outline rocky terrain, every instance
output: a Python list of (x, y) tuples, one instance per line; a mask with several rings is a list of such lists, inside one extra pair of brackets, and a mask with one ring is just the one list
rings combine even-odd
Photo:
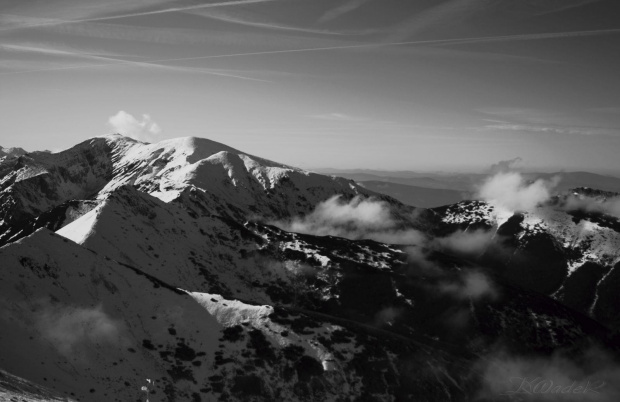
[(117, 135), (94, 138), (60, 153), (37, 152), (3, 157), (0, 161), (0, 263), (3, 276), (0, 294), (0, 400), (46, 400), (121, 401), (146, 399), (153, 401), (267, 400), (402, 400), (425, 401), (505, 400), (511, 377), (554, 374), (554, 381), (597, 379), (607, 384), (593, 400), (616, 400), (620, 395), (615, 380), (619, 349), (616, 328), (620, 325), (614, 290), (618, 281), (618, 220), (606, 213), (580, 207), (566, 197), (615, 198), (614, 194), (582, 189), (555, 199), (529, 212), (505, 213), (482, 201), (467, 201), (435, 209), (415, 208), (369, 190), (347, 179), (311, 173), (254, 156), (202, 138), (182, 138), (149, 145)]

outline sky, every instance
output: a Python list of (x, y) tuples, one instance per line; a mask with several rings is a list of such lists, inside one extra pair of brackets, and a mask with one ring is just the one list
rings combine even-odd
[(184, 136), (205, 137), (262, 157), (305, 168), (460, 171), (482, 170), (499, 161), (520, 157), (524, 168), (545, 171), (589, 171), (620, 175), (620, 18), (620, 1), (595, 0), (146, 0), (0, 0), (0, 146), (59, 151), (95, 136), (118, 132), (149, 142)]

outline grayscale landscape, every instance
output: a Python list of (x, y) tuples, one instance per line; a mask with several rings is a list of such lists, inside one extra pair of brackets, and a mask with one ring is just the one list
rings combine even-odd
[(620, 4), (611, 0), (449, 0), (404, 2), (393, 0), (2, 0), (0, 14), (0, 402), (83, 401), (415, 401), (575, 401), (614, 402), (620, 400), (620, 80)]

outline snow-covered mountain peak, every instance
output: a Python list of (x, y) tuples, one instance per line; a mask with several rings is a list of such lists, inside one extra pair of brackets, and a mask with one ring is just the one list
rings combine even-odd
[[(194, 188), (202, 192), (206, 208), (219, 214), (233, 215), (244, 219), (250, 216), (272, 219), (308, 214), (318, 203), (337, 195), (348, 197), (378, 195), (346, 179), (316, 174), (248, 154), (223, 144), (203, 138), (189, 137), (165, 140), (154, 144), (145, 143), (117, 134), (91, 138), (59, 153), (35, 152), (16, 158), (0, 158), (0, 245), (31, 233), (37, 217), (73, 200), (103, 200), (117, 189), (129, 185), (167, 202), (175, 199), (186, 190)], [(73, 215), (68, 222), (77, 218)]]

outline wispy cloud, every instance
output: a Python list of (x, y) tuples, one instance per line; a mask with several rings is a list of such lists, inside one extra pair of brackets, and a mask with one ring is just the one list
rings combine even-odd
[(336, 19), (342, 16), (352, 12), (356, 10), (366, 3), (371, 0), (349, 0), (339, 6), (332, 8), (328, 10), (319, 18), (318, 23), (325, 23)]
[(398, 25), (388, 37), (388, 41), (400, 41), (432, 28), (436, 28), (447, 25), (457, 19), (462, 20), (467, 18), (471, 15), (478, 13), (481, 8), (488, 6), (487, 0), (449, 0), (444, 2), (440, 2), (435, 5), (415, 14)]
[(551, 2), (544, 4), (547, 2), (542, 2), (541, 6), (548, 6), (545, 10), (541, 11), (536, 14), (538, 16), (543, 15), (550, 14), (566, 10), (601, 1), (602, 0), (574, 0), (570, 1), (564, 1), (556, 3)]
[(480, 37), (449, 39), (427, 40), (413, 41), (372, 43), (304, 48), (252, 52), (234, 53), (174, 58), (158, 60), (160, 62), (185, 61), (221, 58), (238, 57), (268, 55), (292, 53), (317, 52), (353, 49), (368, 49), (392, 46), (423, 45), (455, 45), (482, 42), (520, 41), (544, 39), (578, 37), (616, 34), (620, 33), (620, 29), (614, 29), (564, 32), (558, 33), (550, 33), (498, 36)]
[(111, 57), (133, 57), (131, 56), (99, 50), (79, 51), (70, 47), (64, 46), (52, 46), (42, 43), (27, 43), (13, 44), (5, 43), (0, 45), (0, 50), (4, 50), (14, 52), (34, 53), (55, 56), (68, 56), (82, 58)]
[(342, 113), (332, 112), (334, 113), (327, 113), (323, 114), (311, 115), (311, 117), (315, 119), (332, 121), (347, 122), (365, 122), (370, 119), (364, 117), (354, 116)]
[(576, 135), (583, 135), (587, 136), (598, 135), (616, 135), (620, 134), (620, 128), (587, 127), (585, 126), (555, 126), (547, 125), (549, 126), (524, 124), (495, 124), (486, 126), (486, 129), (523, 132), (553, 134)]
[(500, 161), (492, 165), (489, 169), (490, 173), (494, 174), (501, 172), (507, 172), (513, 170), (517, 165), (521, 163), (523, 159), (520, 157), (516, 157), (512, 159)]
[(481, 130), (502, 131), (511, 131), (515, 132), (549, 134), (564, 135), (591, 136), (617, 136), (620, 132), (620, 127), (612, 127), (585, 125), (575, 118), (575, 116), (565, 112), (536, 109), (513, 107), (491, 107), (478, 109), (478, 111), (484, 114), (499, 117), (499, 120), (485, 119), (484, 120), (491, 123), (484, 126)]
[[(504, 8), (504, 15), (512, 14), (522, 19), (526, 16), (535, 16), (557, 12), (601, 0), (566, 0), (558, 2), (550, 1), (532, 1), (514, 2), (509, 6), (503, 2), (494, 2), (486, 0), (449, 0), (441, 2), (436, 2), (431, 6), (418, 12), (393, 28), (392, 34), (388, 36), (389, 41), (403, 40), (427, 31), (441, 32), (447, 26), (462, 23), (470, 23), (470, 18), (497, 12), (498, 8)], [(499, 41), (508, 38), (498, 36), (494, 40)], [(511, 40), (517, 40), (513, 34)], [(544, 38), (550, 38), (546, 33)]]
[(111, 57), (88, 53), (57, 48), (46, 46), (20, 45), (0, 45), (0, 50), (4, 50), (35, 53), (47, 55), (72, 57), (96, 61), (104, 61), (107, 63), (69, 65), (28, 70), (22, 70), (0, 73), (0, 75), (22, 74), (51, 71), (71, 70), (115, 66), (122, 65), (140, 67), (152, 68), (178, 72), (185, 72), (200, 73), (223, 77), (262, 82), (270, 82), (270, 81), (238, 75), (221, 70), (198, 68), (175, 66), (160, 64), (156, 61), (136, 61), (128, 60), (118, 57)]
[[(199, 45), (207, 44), (214, 47), (232, 47), (250, 45), (256, 48), (264, 50), (277, 49), (285, 47), (332, 46), (345, 44), (344, 35), (324, 35), (318, 36), (292, 35), (284, 35), (285, 31), (263, 29), (254, 31), (250, 34), (241, 30), (232, 30), (212, 29), (212, 24), (206, 24), (202, 27), (196, 27), (192, 28), (184, 27), (133, 25), (126, 23), (122, 24), (118, 22), (110, 23), (104, 21), (63, 23), (66, 20), (57, 20), (59, 24), (42, 24), (41, 28), (48, 32), (64, 35), (127, 41), (136, 41), (160, 44)], [(15, 21), (0, 13), (0, 27), (16, 25)], [(34, 24), (41, 22), (47, 22), (53, 20), (29, 17), (22, 22)], [(214, 12), (215, 8), (201, 11)], [(195, 10), (191, 13), (196, 13), (201, 10)]]
[(106, 314), (101, 305), (91, 308), (87, 307), (59, 306), (48, 304), (36, 315), (36, 323), (44, 338), (52, 343), (60, 353), (66, 356), (72, 356), (85, 346), (95, 345), (104, 343), (111, 344), (118, 344), (123, 341), (122, 334), (125, 325)]
[(523, 34), (498, 36), (478, 37), (450, 40), (454, 45), (473, 43), (496, 42), (523, 41), (533, 40), (556, 39), (578, 37), (584, 37), (616, 34), (620, 33), (620, 29), (603, 29), (599, 30), (571, 31), (566, 32)]
[(92, 22), (113, 20), (117, 19), (162, 14), (174, 12), (179, 12), (207, 8), (234, 6), (244, 5), (277, 1), (284, 1), (282, 0), (230, 0), (232, 1), (210, 3), (187, 6), (179, 7), (171, 7), (157, 10), (123, 13), (119, 14), (95, 17), (67, 20), (55, 19), (44, 21), (17, 24), (8, 27), (0, 28), (0, 31), (29, 28), (43, 27), (51, 25), (66, 24), (85, 22)]
[(607, 106), (609, 107), (590, 108), (589, 111), (597, 113), (610, 114), (620, 114), (620, 106)]
[(288, 31), (322, 35), (348, 36), (355, 35), (362, 35), (371, 32), (343, 32), (321, 29), (315, 29), (304, 27), (300, 27), (282, 24), (264, 20), (259, 20), (254, 16), (254, 17), (234, 15), (211, 9), (188, 10), (187, 13), (188, 13), (219, 21), (250, 27), (274, 30)]
[(460, 299), (470, 299), (493, 298), (497, 297), (498, 292), (496, 290), (494, 285), (488, 277), (488, 276), (478, 271), (466, 271), (461, 276), (457, 282), (448, 282), (440, 284), (440, 291), (451, 294)]

